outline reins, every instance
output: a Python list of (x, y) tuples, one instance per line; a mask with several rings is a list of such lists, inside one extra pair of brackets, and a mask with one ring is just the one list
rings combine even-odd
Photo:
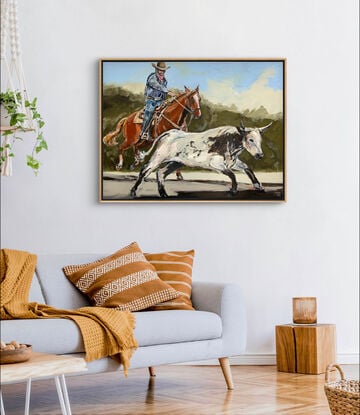
[[(169, 109), (170, 105), (174, 102), (175, 102), (181, 107), (189, 113), (191, 117), (189, 123), (190, 124), (194, 116), (194, 114), (196, 110), (200, 110), (200, 107), (195, 108), (194, 112), (191, 108), (190, 108), (183, 104), (178, 100), (178, 97), (174, 97), (168, 105), (164, 107), (157, 118), (155, 128), (157, 127), (161, 118), (163, 118), (168, 122), (175, 128), (177, 129), (181, 129), (181, 126), (180, 126), (171, 120), (164, 114), (167, 109)], [(195, 93), (195, 91), (193, 91), (188, 95), (186, 96), (186, 100), (188, 101), (191, 95)], [(180, 97), (182, 94), (178, 96)]]
[[(174, 127), (177, 129), (180, 129), (180, 126), (175, 123), (168, 118), (162, 113), (161, 113), (159, 117), (159, 118), (161, 117), (163, 118), (168, 122)], [(158, 121), (157, 124), (155, 125), (158, 125)]]

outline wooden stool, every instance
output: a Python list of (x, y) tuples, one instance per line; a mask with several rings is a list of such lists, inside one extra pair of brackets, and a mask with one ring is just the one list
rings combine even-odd
[(313, 324), (302, 325), (288, 324), (286, 325), (280, 325), (276, 326), (276, 349), (277, 367), (278, 371), (286, 372), (310, 374), (316, 374), (325, 373), (327, 365), (336, 361), (335, 354), (335, 324)]

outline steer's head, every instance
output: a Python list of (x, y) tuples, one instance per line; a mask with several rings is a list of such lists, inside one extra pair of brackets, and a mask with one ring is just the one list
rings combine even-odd
[(271, 126), (272, 122), (264, 127), (258, 128), (247, 128), (242, 124), (238, 129), (243, 138), (243, 144), (245, 149), (256, 159), (260, 159), (264, 156), (261, 145), (262, 141), (262, 137), (261, 135), (265, 130)]

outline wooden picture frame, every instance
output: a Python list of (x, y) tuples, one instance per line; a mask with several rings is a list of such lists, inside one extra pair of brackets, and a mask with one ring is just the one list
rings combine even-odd
[(286, 202), (286, 62), (285, 58), (262, 59), (186, 59), (153, 58), (149, 59), (99, 59), (99, 99), (100, 121), (99, 154), (99, 202)]

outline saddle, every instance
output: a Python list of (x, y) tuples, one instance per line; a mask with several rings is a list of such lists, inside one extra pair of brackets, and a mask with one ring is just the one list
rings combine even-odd
[[(135, 115), (133, 122), (135, 124), (141, 124), (143, 123), (144, 113), (144, 108), (142, 109), (140, 109)], [(163, 103), (162, 105), (155, 109), (151, 122), (150, 126), (153, 126), (159, 114), (164, 108), (165, 107)]]
[[(162, 117), (168, 120), (168, 122), (172, 123), (174, 127), (187, 131), (186, 121), (184, 120), (183, 124), (180, 127), (170, 121), (172, 120), (167, 119), (163, 113), (165, 109), (175, 98), (171, 97), (165, 101), (155, 109), (148, 129), (148, 133), (151, 138), (151, 142), (155, 138), (153, 135), (154, 129)], [(133, 121), (134, 124), (143, 124), (145, 108), (143, 108), (136, 112)]]

